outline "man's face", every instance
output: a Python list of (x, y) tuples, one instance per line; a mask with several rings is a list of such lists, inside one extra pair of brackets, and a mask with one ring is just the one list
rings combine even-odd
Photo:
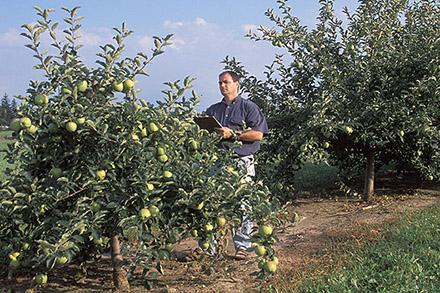
[(219, 77), (219, 89), (223, 96), (232, 94), (237, 95), (238, 93), (238, 81), (234, 82), (230, 74), (225, 74)]

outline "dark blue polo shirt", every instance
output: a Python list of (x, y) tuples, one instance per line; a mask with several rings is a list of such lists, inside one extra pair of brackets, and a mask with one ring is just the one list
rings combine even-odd
[[(264, 134), (268, 134), (268, 126), (265, 118), (260, 108), (253, 102), (239, 96), (229, 105), (223, 100), (211, 106), (206, 110), (206, 114), (214, 117), (225, 127), (227, 127), (235, 131), (241, 131), (246, 124), (246, 129), (250, 128), (261, 132)], [(242, 146), (233, 150), (240, 156), (247, 156), (256, 153), (260, 148), (260, 142), (256, 141), (252, 142), (242, 141)]]

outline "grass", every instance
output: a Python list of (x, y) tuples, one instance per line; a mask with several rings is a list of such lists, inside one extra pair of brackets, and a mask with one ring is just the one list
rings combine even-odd
[(440, 204), (419, 212), (406, 216), (390, 229), (388, 233), (376, 242), (371, 243), (358, 251), (350, 252), (344, 270), (322, 277), (310, 279), (299, 286), (295, 292), (439, 292), (440, 280)]
[(295, 173), (294, 182), (294, 187), (297, 191), (302, 192), (302, 191), (317, 192), (324, 190), (332, 189), (335, 185), (337, 178), (338, 168), (324, 164), (305, 163), (303, 167)]

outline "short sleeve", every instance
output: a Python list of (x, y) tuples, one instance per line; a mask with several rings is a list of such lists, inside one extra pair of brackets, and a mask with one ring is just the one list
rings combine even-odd
[(262, 132), (263, 134), (267, 134), (268, 132), (268, 127), (267, 122), (260, 108), (254, 103), (250, 101), (248, 101), (246, 106), (247, 106), (246, 122), (247, 126), (254, 130)]

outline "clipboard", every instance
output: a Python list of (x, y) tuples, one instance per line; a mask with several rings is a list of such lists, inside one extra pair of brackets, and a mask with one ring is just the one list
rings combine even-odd
[(215, 117), (211, 116), (202, 116), (200, 117), (195, 117), (193, 118), (195, 123), (202, 129), (205, 129), (211, 132), (215, 131), (214, 130), (214, 128), (221, 128), (223, 127), (220, 123)]

